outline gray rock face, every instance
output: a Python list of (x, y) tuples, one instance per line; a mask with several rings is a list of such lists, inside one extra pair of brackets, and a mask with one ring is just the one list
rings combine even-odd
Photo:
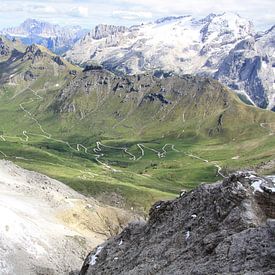
[(2, 38), (0, 38), (0, 56), (5, 56), (9, 55), (10, 51), (9, 47), (5, 44)]
[(119, 235), (98, 247), (87, 256), (81, 271), (80, 275), (102, 274), (106, 275), (110, 274), (114, 275), (119, 274), (125, 275), (144, 274), (174, 274), (272, 274), (275, 268), (274, 264), (275, 212), (275, 195), (274, 183), (269, 179), (256, 176), (249, 173), (237, 173), (224, 180), (215, 184), (204, 184), (192, 191), (184, 194), (176, 200), (156, 203), (151, 209), (148, 222), (144, 224), (131, 224)]
[(98, 40), (106, 37), (115, 35), (118, 33), (124, 33), (128, 28), (124, 26), (120, 26), (108, 25), (100, 24), (95, 27), (89, 35), (91, 35), (93, 38), (94, 39)]
[(234, 49), (231, 50), (228, 55), (221, 64), (215, 76), (215, 77), (228, 86), (236, 90), (242, 91), (246, 91), (251, 100), (261, 107), (264, 108), (268, 107), (270, 109), (274, 108), (275, 104), (275, 61), (274, 57), (275, 49), (275, 27), (262, 34), (242, 41), (237, 44)]
[(41, 174), (23, 169), (8, 161), (0, 160), (0, 211), (1, 215), (0, 238), (0, 275), (60, 275), (77, 274), (70, 271), (76, 270), (82, 263), (89, 248), (94, 247), (104, 241), (107, 237), (118, 233), (124, 225), (129, 222), (128, 216), (131, 220), (136, 216), (120, 209), (103, 205), (92, 198), (88, 198), (81, 195), (62, 183)]

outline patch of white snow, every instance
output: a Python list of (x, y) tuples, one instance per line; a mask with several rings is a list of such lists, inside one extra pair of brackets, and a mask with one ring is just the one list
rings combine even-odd
[(97, 261), (98, 256), (100, 253), (103, 247), (99, 246), (98, 246), (95, 254), (91, 256), (89, 264), (91, 265), (95, 265), (96, 263), (96, 259)]
[(254, 181), (251, 186), (254, 188), (254, 192), (253, 193), (257, 192), (255, 191), (263, 192), (263, 191), (260, 186), (263, 181), (261, 180), (256, 180), (258, 181)]

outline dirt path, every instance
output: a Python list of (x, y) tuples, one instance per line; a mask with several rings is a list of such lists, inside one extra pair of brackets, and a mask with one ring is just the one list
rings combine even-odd
[(206, 163), (209, 163), (213, 165), (217, 168), (217, 175), (218, 173), (221, 177), (226, 178), (226, 176), (221, 173), (222, 167), (220, 166), (216, 163), (212, 161), (210, 161), (206, 159), (204, 159), (198, 156), (191, 154), (185, 154), (188, 156), (192, 158), (194, 158), (202, 161)]
[(273, 124), (271, 123), (260, 123), (260, 127), (262, 127), (264, 129), (269, 131), (269, 135), (274, 135), (274, 133), (272, 129), (273, 128), (269, 126)]
[[(90, 154), (88, 148), (93, 148), (93, 155), (96, 161), (101, 165), (107, 169), (113, 172), (120, 172), (119, 170), (115, 169), (101, 160), (105, 155), (103, 152), (102, 148), (106, 148), (123, 151), (127, 156), (128, 154), (131, 161), (138, 161), (142, 159), (145, 155), (145, 150), (148, 150), (156, 154), (157, 158), (165, 158), (168, 153), (166, 149), (169, 145), (172, 151), (180, 153), (180, 151), (176, 149), (174, 144), (166, 144), (160, 149), (162, 150), (157, 150), (141, 143), (136, 144), (141, 153), (139, 156), (137, 156), (127, 150), (129, 149), (125, 147), (118, 147), (106, 145), (103, 144), (99, 141), (96, 142), (96, 147), (89, 146), (85, 146), (81, 143), (77, 143), (75, 149), (69, 142), (59, 139), (54, 138), (51, 133), (47, 132), (40, 123), (33, 115), (29, 110), (27, 110), (25, 105), (27, 105), (34, 102), (34, 98), (30, 98), (30, 100), (19, 105), (20, 107), (25, 113), (27, 117), (35, 122), (40, 130), (42, 134), (32, 133), (25, 130), (22, 133), (25, 139), (23, 141), (28, 142), (31, 136), (40, 136), (53, 141), (65, 144), (72, 150), (78, 152), (82, 151), (86, 154)], [(29, 87), (24, 90), (30, 90), (38, 101), (43, 101), (43, 97), (35, 91)], [(217, 173), (223, 177), (225, 176), (220, 172), (222, 169), (218, 164), (211, 162), (218, 170)], [(200, 157), (186, 154), (191, 157), (196, 158), (205, 162), (210, 162), (207, 160), (201, 159)], [(0, 137), (2, 141), (6, 141), (7, 136), (1, 135)], [(184, 112), (182, 116), (183, 123), (185, 123), (185, 117)], [(83, 177), (87, 177), (84, 175), (88, 172), (81, 171)], [(0, 153), (6, 157), (8, 156), (2, 151)], [(13, 137), (18, 139), (23, 140), (21, 137)], [(262, 122), (261, 127), (266, 128)]]

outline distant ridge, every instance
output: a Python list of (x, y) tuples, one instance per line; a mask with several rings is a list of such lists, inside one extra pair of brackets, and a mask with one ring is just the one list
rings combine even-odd
[(62, 53), (69, 49), (72, 45), (86, 34), (87, 30), (83, 29), (79, 26), (71, 26), (61, 27), (60, 25), (54, 24), (47, 22), (34, 19), (26, 19), (23, 23), (16, 27), (7, 28), (0, 31), (0, 34), (5, 35), (9, 37), (15, 37), (21, 40), (25, 44), (29, 45), (34, 43), (42, 45), (57, 53)]

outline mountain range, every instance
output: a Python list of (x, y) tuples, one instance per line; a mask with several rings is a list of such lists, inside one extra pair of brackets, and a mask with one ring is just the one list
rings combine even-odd
[(65, 58), (74, 63), (83, 66), (90, 64), (97, 64), (117, 74), (133, 74), (151, 71), (155, 71), (159, 73), (192, 74), (213, 77), (237, 92), (239, 96), (252, 104), (264, 108), (275, 110), (275, 94), (274, 27), (264, 32), (256, 32), (252, 23), (236, 14), (232, 13), (224, 13), (222, 14), (210, 14), (204, 18), (196, 18), (191, 16), (167, 17), (148, 23), (130, 27), (99, 24), (90, 31), (79, 26), (65, 27), (33, 19), (27, 19), (20, 26), (3, 29), (0, 33), (10, 38), (17, 38), (27, 45), (35, 43), (46, 47), (55, 53), (64, 54)]
[(116, 73), (136, 74), (149, 71), (156, 71), (172, 72), (178, 74), (193, 74), (211, 77), (217, 79), (240, 94), (253, 104), (263, 108), (274, 109), (275, 103), (274, 97), (275, 93), (274, 56), (274, 28), (261, 33), (256, 33), (251, 22), (233, 13), (226, 13), (222, 14), (211, 14), (204, 18), (197, 19), (191, 16), (169, 17), (163, 18), (151, 23), (137, 25), (130, 27), (106, 25), (98, 25), (63, 55), (72, 62), (83, 65), (91, 63), (99, 64)]
[(88, 31), (78, 26), (68, 26), (62, 27), (58, 25), (34, 19), (27, 19), (21, 24), (17, 27), (12, 27), (0, 30), (0, 34), (7, 36), (7, 37), (20, 39), (23, 43), (27, 45), (36, 44), (42, 45), (55, 52), (60, 54), (70, 49), (73, 44), (85, 35)]
[[(38, 44), (24, 45), (18, 38), (0, 37), (0, 155), (2, 159), (0, 163), (0, 209), (2, 222), (0, 241), (4, 249), (0, 249), (0, 265), (2, 274), (86, 274), (182, 274), (229, 273), (237, 274), (253, 272), (268, 274), (273, 270), (274, 254), (272, 243), (274, 233), (274, 189), (274, 176), (262, 176), (275, 174), (275, 112), (255, 107), (247, 95), (234, 92), (228, 86), (234, 86), (229, 77), (241, 76), (244, 89), (259, 85), (262, 75), (255, 69), (251, 72), (244, 64), (251, 62), (257, 67), (263, 64), (268, 72), (270, 64), (258, 58), (259, 47), (263, 47), (272, 53), (272, 29), (253, 38), (243, 38), (252, 26), (244, 24), (243, 32), (234, 31), (235, 35), (242, 38), (235, 42), (225, 34), (223, 47), (230, 48), (230, 53), (219, 59), (218, 54), (223, 55), (224, 49), (214, 48), (215, 56), (213, 66), (207, 73), (187, 73), (161, 69), (126, 73), (117, 68), (110, 68), (103, 62), (90, 61), (80, 66)], [(123, 27), (97, 26), (92, 33), (94, 40), (101, 42), (119, 34), (125, 35), (130, 29)], [(162, 27), (178, 20), (190, 20), (185, 18), (165, 18), (154, 23)], [(97, 246), (87, 257), (79, 273), (86, 252)], [(121, 232), (122, 226), (134, 220)], [(219, 78), (226, 82), (227, 87), (220, 82)], [(259, 93), (259, 100), (266, 98)], [(141, 217), (148, 217), (146, 224)], [(248, 172), (235, 172), (241, 169)], [(208, 47), (207, 54), (213, 50)], [(105, 242), (106, 238), (114, 236)]]

